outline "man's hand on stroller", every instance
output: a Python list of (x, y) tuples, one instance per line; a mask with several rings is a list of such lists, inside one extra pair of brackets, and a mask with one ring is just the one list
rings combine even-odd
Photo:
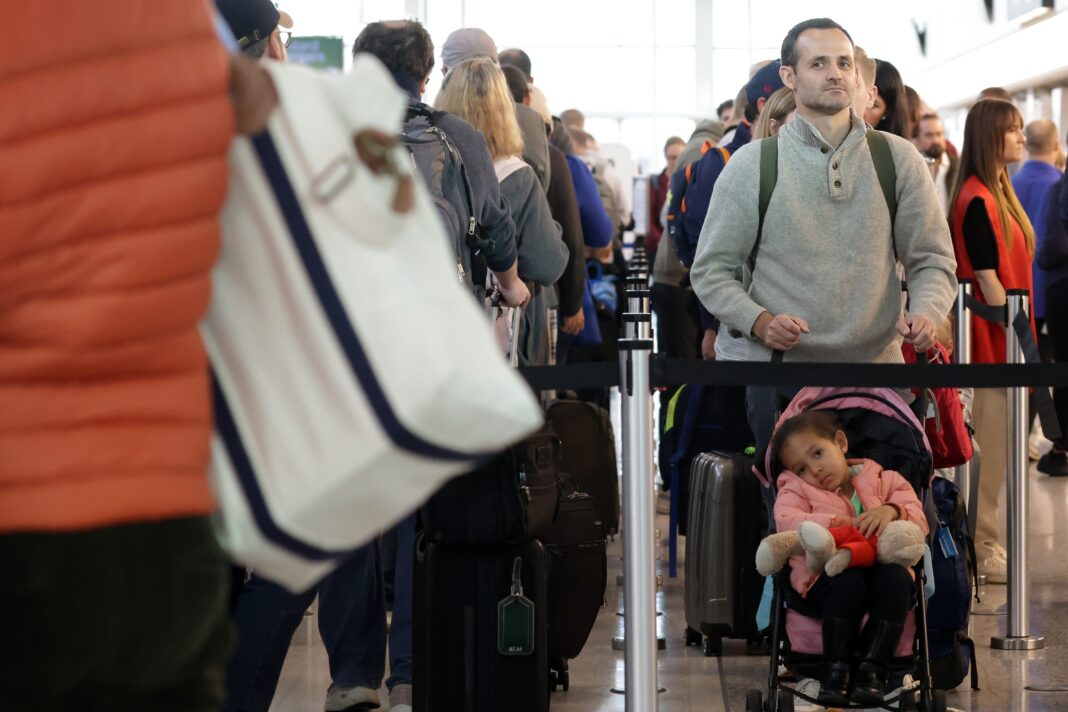
[(888, 524), (898, 518), (898, 508), (885, 504), (871, 510), (863, 512), (856, 520), (856, 528), (866, 537), (881, 535)]

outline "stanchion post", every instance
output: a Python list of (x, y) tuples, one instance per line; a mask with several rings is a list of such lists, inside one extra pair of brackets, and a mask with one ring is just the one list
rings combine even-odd
[[(958, 295), (954, 308), (955, 321), (953, 359), (956, 364), (970, 364), (972, 334), (970, 314), (967, 305), (968, 298), (972, 297), (973, 289), (973, 282), (968, 279), (960, 279), (958, 285)], [(972, 466), (970, 461), (959, 466), (955, 469), (955, 482), (969, 512), (969, 531), (974, 536), (975, 513), (971, 510), (978, 504), (971, 501), (971, 488)]]
[(624, 339), (620, 341), (621, 399), (623, 406), (623, 542), (624, 546), (625, 708), (628, 712), (655, 712), (658, 708), (657, 696), (658, 690), (656, 611), (656, 581), (654, 539), (655, 508), (652, 474), (652, 399), (650, 384), (651, 339)]
[[(1008, 606), (1005, 636), (991, 638), (991, 647), (1000, 650), (1033, 650), (1044, 648), (1044, 637), (1029, 635), (1029, 591), (1027, 531), (1028, 499), (1028, 471), (1027, 444), (1028, 434), (1026, 388), (1007, 388), (1008, 411), (1006, 421), (1007, 446), (1006, 465), (1007, 474)], [(1028, 290), (1007, 290), (1008, 324), (1006, 344), (1006, 362), (1010, 364), (1023, 364), (1024, 359), (1018, 336), (1012, 326), (1013, 318), (1022, 311), (1028, 313)]]

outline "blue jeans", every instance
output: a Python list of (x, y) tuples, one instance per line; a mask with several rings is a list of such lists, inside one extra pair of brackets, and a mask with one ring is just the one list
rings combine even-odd
[(234, 614), (239, 637), (237, 647), (227, 667), (227, 709), (234, 712), (265, 712), (269, 709), (292, 637), (309, 605), (319, 595), (319, 628), (329, 659), (331, 678), (335, 684), (346, 687), (363, 686), (378, 689), (384, 674), (385, 656), (385, 607), (378, 540), (357, 550), (337, 569), (308, 591), (296, 596), (279, 585), (253, 575), (242, 589)]
[(394, 576), (394, 598), (389, 636), (390, 676), (385, 682), (389, 690), (400, 684), (412, 685), (412, 652), (415, 536), (416, 532), (416, 515), (413, 513), (397, 524), (392, 533), (396, 538), (396, 560)]

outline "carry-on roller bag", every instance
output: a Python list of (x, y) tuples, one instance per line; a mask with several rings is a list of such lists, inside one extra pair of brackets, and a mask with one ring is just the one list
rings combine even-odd
[(549, 613), (549, 665), (553, 672), (553, 686), (567, 690), (569, 686), (568, 660), (578, 657), (587, 641), (604, 601), (607, 578), (606, 532), (596, 502), (585, 492), (571, 492), (561, 497), (557, 520), (544, 540), (549, 559), (548, 599)]
[(768, 523), (758, 481), (752, 473), (752, 457), (713, 452), (699, 454), (693, 461), (690, 482), (689, 532), (686, 538), (685, 581), (685, 617), (687, 624), (687, 644), (699, 644), (703, 635), (705, 655), (722, 654), (722, 638), (747, 639), (755, 653), (761, 638), (755, 622), (755, 614), (761, 598), (763, 579), (755, 570), (755, 553)]
[(597, 505), (607, 535), (613, 535), (619, 532), (620, 502), (619, 483), (614, 432), (609, 412), (596, 404), (578, 400), (562, 399), (551, 402), (547, 409), (547, 416), (562, 444), (561, 470), (573, 478), (576, 489), (591, 496)]
[(413, 622), (414, 667), (413, 674), (414, 711), (422, 712), (545, 712), (549, 709), (548, 628), (547, 580), (545, 549), (539, 541), (531, 541), (516, 547), (485, 548), (451, 547), (431, 543), (422, 534), (417, 537), (416, 551)]

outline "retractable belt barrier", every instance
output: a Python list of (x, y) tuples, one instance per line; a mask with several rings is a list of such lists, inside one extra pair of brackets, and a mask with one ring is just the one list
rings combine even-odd
[[(1030, 387), (1068, 387), (1068, 364), (1030, 363), (1024, 365), (992, 364), (947, 364), (932, 368), (922, 364), (819, 363), (721, 362), (692, 359), (668, 359), (654, 355), (651, 368), (651, 385), (655, 388), (688, 384), (784, 386), (929, 388), (946, 387), (1007, 388)], [(618, 386), (620, 381), (618, 364), (609, 361), (556, 366), (525, 366), (518, 370), (534, 390), (575, 389)]]

